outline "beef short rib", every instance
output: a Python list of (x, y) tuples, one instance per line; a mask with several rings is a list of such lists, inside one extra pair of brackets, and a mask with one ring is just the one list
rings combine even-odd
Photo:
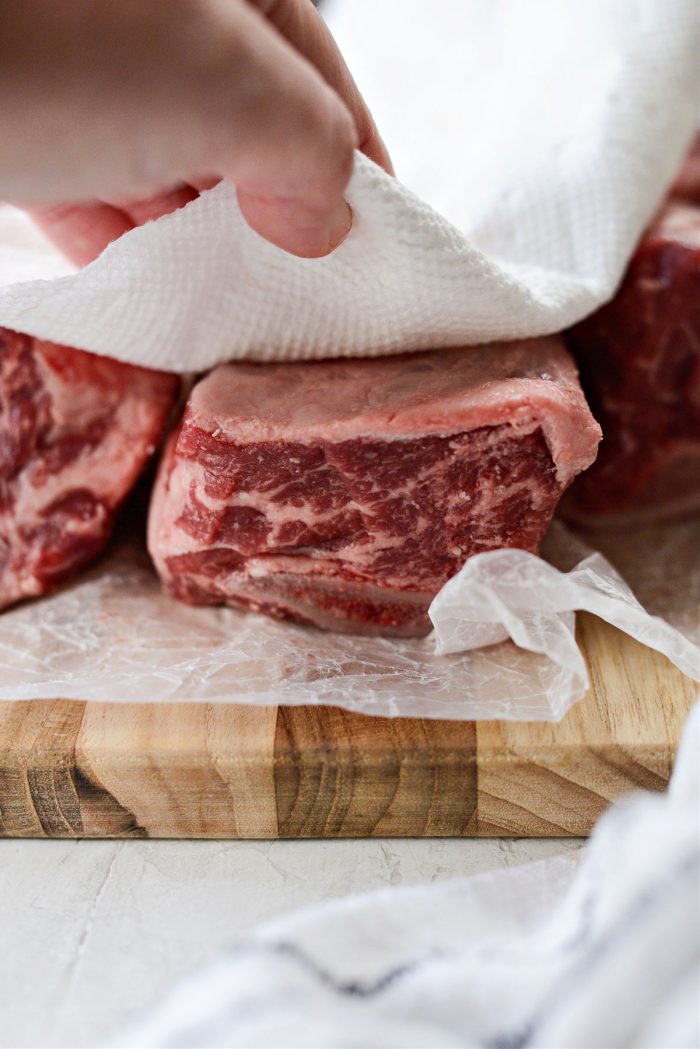
[(158, 442), (180, 385), (176, 378), (0, 329), (0, 607), (44, 592), (98, 555), (108, 540), (115, 515)]
[(623, 525), (632, 517), (637, 521), (660, 519), (700, 509), (700, 207), (689, 203), (693, 188), (692, 171), (686, 167), (686, 177), (678, 182), (686, 199), (671, 199), (641, 240), (620, 288), (612, 301), (568, 332), (567, 340), (579, 366), (583, 387), (593, 413), (602, 426), (604, 438), (597, 461), (574, 484), (564, 503), (564, 512), (571, 518), (588, 525)]
[(676, 179), (671, 188), (669, 196), (673, 199), (680, 200), (700, 206), (700, 133), (698, 133), (691, 149)]
[(149, 548), (165, 585), (174, 596), (193, 604), (230, 604), (343, 632), (420, 636), (430, 629), (426, 611), (434, 595), (471, 554), (507, 546), (535, 552), (565, 486), (593, 460), (600, 434), (582, 396), (573, 364), (558, 337), (501, 345), (436, 351), (383, 359), (271, 365), (238, 364), (219, 367), (193, 389), (180, 427), (169, 442), (154, 490), (149, 521)]

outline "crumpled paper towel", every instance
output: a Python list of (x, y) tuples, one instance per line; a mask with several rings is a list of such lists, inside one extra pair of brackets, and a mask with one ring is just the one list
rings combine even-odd
[(440, 0), (336, 0), (327, 5), (329, 20), (393, 151), (402, 185), (359, 156), (348, 194), (355, 222), (347, 241), (327, 259), (297, 260), (259, 239), (242, 220), (231, 185), (220, 185), (183, 209), (125, 235), (92, 264), (76, 274), (8, 208), (0, 218), (0, 243), (19, 235), (23, 249), (0, 254), (0, 324), (134, 363), (183, 372), (198, 371), (230, 358), (283, 359), (345, 355), (373, 355), (418, 348), (529, 336), (562, 330), (611, 295), (634, 244), (680, 162), (697, 120), (698, 8), (694, 0)]
[[(650, 613), (644, 612), (610, 564), (558, 524), (547, 539), (546, 553), (553, 565), (524, 552), (504, 550), (475, 556), (435, 600), (431, 613), (438, 629), (434, 637), (404, 640), (338, 635), (227, 608), (192, 608), (165, 595), (150, 565), (140, 534), (127, 535), (101, 564), (52, 595), (4, 612), (0, 622), (0, 700), (61, 698), (118, 702), (231, 702), (256, 705), (332, 704), (359, 714), (459, 719), (559, 720), (586, 689), (589, 676), (573, 636), (574, 609), (588, 607), (667, 656), (686, 673), (700, 681), (700, 521), (686, 521), (664, 530), (665, 558), (655, 558), (660, 538), (654, 529), (636, 536), (636, 557), (629, 566), (628, 581), (645, 596)], [(436, 654), (435, 637), (445, 650), (471, 649), (444, 655)], [(452, 597), (459, 590), (457, 615)], [(475, 641), (489, 646), (472, 650)], [(683, 584), (674, 586), (672, 571)], [(652, 615), (662, 610), (665, 621)], [(506, 639), (508, 630), (518, 645)]]

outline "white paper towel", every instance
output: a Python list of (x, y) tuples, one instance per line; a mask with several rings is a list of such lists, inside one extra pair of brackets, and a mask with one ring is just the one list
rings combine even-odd
[[(376, 114), (405, 185), (390, 178), (359, 155), (348, 195), (355, 216), (351, 235), (332, 256), (319, 260), (296, 260), (258, 238), (242, 220), (232, 187), (222, 184), (182, 210), (126, 234), (91, 265), (76, 274), (9, 208), (0, 218), (0, 324), (130, 362), (183, 372), (201, 370), (227, 358), (285, 359), (345, 355), (371, 355), (408, 349), (520, 337), (561, 330), (611, 295), (636, 240), (678, 166), (697, 119), (698, 9), (695, 0), (431, 0), (337, 0), (327, 5), (330, 23)], [(435, 211), (406, 185), (435, 204)]]

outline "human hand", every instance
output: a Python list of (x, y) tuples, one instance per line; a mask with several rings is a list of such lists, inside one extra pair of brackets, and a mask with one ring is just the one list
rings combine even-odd
[(223, 177), (234, 183), (243, 215), (254, 230), (287, 251), (307, 258), (327, 254), (344, 238), (352, 222), (343, 194), (352, 171), (354, 147), (391, 172), (390, 160), (368, 110), (330, 34), (310, 0), (38, 0), (10, 0), (0, 6), (0, 197), (26, 208), (51, 239), (77, 264), (86, 264), (126, 230), (182, 206)]

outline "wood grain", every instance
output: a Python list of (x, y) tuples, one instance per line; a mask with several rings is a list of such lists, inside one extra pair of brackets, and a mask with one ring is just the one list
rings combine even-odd
[(0, 835), (12, 837), (120, 837), (285, 838), (392, 836), (585, 836), (609, 802), (633, 788), (663, 789), (668, 781), (683, 724), (698, 688), (661, 657), (599, 620), (581, 614), (578, 634), (589, 663), (593, 687), (559, 724), (447, 721), (364, 717), (333, 708), (265, 708), (196, 704), (103, 704), (62, 701), (0, 703)]

